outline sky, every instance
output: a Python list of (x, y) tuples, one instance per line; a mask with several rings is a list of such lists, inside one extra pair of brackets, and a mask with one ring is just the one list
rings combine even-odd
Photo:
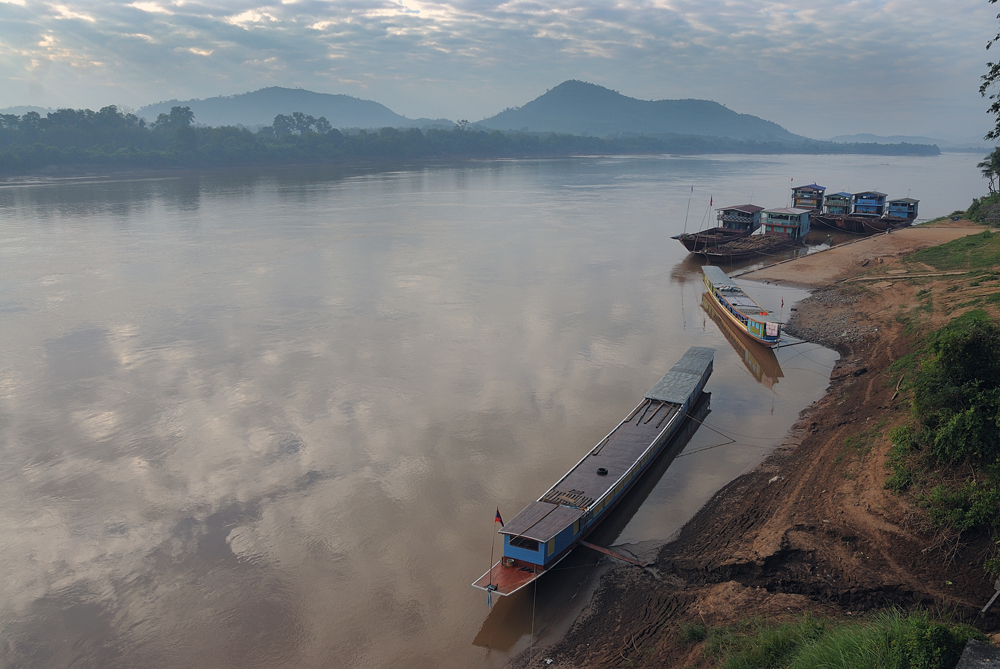
[(237, 94), (270, 86), (296, 87), (375, 100), (404, 116), (477, 120), (527, 102), (567, 79), (586, 80), (640, 99), (706, 98), (776, 122), (793, 132), (816, 138), (857, 133), (924, 135), (954, 141), (976, 140), (992, 126), (977, 86), (991, 56), (984, 46), (998, 31), (997, 6), (982, 0), (653, 0), (649, 2), (495, 0), (282, 0), (270, 3), (257, 0), (137, 0), (133, 2), (86, 0), (0, 0), (0, 108), (19, 105), (97, 109), (109, 104), (135, 108), (155, 102)]

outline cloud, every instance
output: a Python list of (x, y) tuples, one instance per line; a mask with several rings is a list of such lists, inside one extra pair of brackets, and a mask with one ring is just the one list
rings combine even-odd
[[(852, 120), (883, 115), (883, 124), (932, 124), (930, 110), (954, 106), (966, 124), (985, 116), (975, 88), (987, 57), (983, 48), (996, 26), (990, 7), (978, 0), (959, 0), (946, 11), (933, 0), (856, 0), (850, 3), (822, 0), (804, 5), (786, 0), (697, 2), (693, 0), (656, 0), (618, 3), (517, 0), (415, 0), (256, 2), (226, 0), (222, 2), (137, 0), (126, 6), (87, 1), (55, 5), (0, 4), (0, 83), (22, 81), (32, 61), (103, 63), (86, 82), (59, 64), (48, 67), (36, 82), (65, 99), (26, 99), (24, 87), (0, 85), (0, 105), (28, 103), (98, 105), (108, 102), (92, 97), (116, 91), (134, 106), (166, 98), (207, 97), (282, 84), (377, 99), (403, 114), (479, 118), (527, 101), (566, 78), (586, 79), (640, 98), (695, 97), (714, 99), (817, 136), (838, 115)], [(54, 34), (72, 59), (57, 59), (30, 44), (44, 34)], [(893, 100), (889, 105), (858, 105), (857, 101)]]

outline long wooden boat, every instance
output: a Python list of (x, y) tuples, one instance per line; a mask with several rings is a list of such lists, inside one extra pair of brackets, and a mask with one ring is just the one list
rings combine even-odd
[(471, 585), (499, 595), (511, 595), (549, 571), (603, 521), (676, 434), (702, 391), (713, 369), (714, 348), (691, 347), (645, 396), (623, 421), (593, 448), (553, 486), (514, 517), (498, 532), (504, 537), (503, 557)]
[(698, 253), (708, 249), (713, 249), (725, 243), (750, 236), (757, 228), (751, 228), (744, 230), (726, 228), (720, 226), (696, 233), (685, 233), (671, 237), (681, 242), (690, 253)]
[(768, 347), (774, 346), (779, 343), (781, 331), (780, 322), (769, 312), (761, 307), (751, 298), (727, 275), (720, 268), (713, 266), (706, 266), (702, 268), (705, 284), (712, 299), (719, 308), (719, 313), (736, 325), (738, 331), (746, 334), (754, 341)]
[(746, 368), (757, 381), (766, 387), (771, 388), (783, 377), (783, 373), (774, 351), (770, 348), (761, 345), (756, 340), (751, 338), (743, 328), (738, 328), (732, 320), (722, 314), (722, 309), (711, 295), (707, 292), (702, 295), (702, 307), (719, 328), (722, 333), (733, 348), (741, 358)]
[(755, 235), (745, 238), (726, 243), (712, 249), (706, 249), (700, 252), (709, 262), (730, 264), (738, 261), (755, 257), (774, 254), (802, 243), (800, 238), (775, 235)]

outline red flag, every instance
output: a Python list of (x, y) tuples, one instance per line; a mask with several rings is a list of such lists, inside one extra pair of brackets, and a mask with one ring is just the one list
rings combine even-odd
[(504, 523), (501, 516), (498, 507), (497, 509), (495, 518), (495, 522), (499, 522), (501, 524), (501, 528), (505, 527), (504, 526)]
[(713, 206), (713, 197), (710, 197), (710, 207)]
[(781, 299), (781, 308), (783, 308), (783, 296)]

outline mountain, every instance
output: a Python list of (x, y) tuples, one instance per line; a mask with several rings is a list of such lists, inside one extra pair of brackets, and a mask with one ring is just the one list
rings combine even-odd
[(507, 110), (477, 123), (485, 128), (504, 130), (521, 130), (603, 136), (619, 134), (650, 135), (674, 134), (725, 137), (733, 139), (794, 143), (808, 140), (804, 137), (795, 135), (777, 124), (748, 114), (737, 113), (716, 102), (692, 99), (647, 101), (628, 97), (603, 87), (570, 79), (521, 107)]
[(45, 117), (48, 113), (56, 111), (55, 109), (32, 106), (13, 106), (4, 109), (0, 109), (0, 114), (10, 114), (20, 116), (30, 112), (37, 112), (40, 116)]
[(969, 138), (964, 141), (948, 141), (943, 139), (920, 136), (908, 136), (902, 135), (884, 136), (862, 133), (864, 134), (842, 135), (830, 138), (828, 141), (839, 143), (864, 143), (887, 144), (897, 144), (901, 143), (937, 145), (942, 151), (963, 152), (972, 152), (991, 151), (992, 149), (987, 147), (986, 141), (980, 138)]
[(239, 124), (250, 127), (271, 125), (277, 115), (299, 112), (318, 118), (323, 116), (336, 128), (426, 127), (434, 126), (453, 127), (454, 123), (446, 119), (410, 119), (395, 113), (382, 104), (345, 95), (317, 93), (301, 89), (272, 87), (238, 95), (181, 101), (171, 100), (148, 105), (138, 110), (137, 115), (151, 122), (161, 113), (168, 113), (173, 106), (189, 106), (194, 113), (196, 124), (212, 126), (235, 125)]

